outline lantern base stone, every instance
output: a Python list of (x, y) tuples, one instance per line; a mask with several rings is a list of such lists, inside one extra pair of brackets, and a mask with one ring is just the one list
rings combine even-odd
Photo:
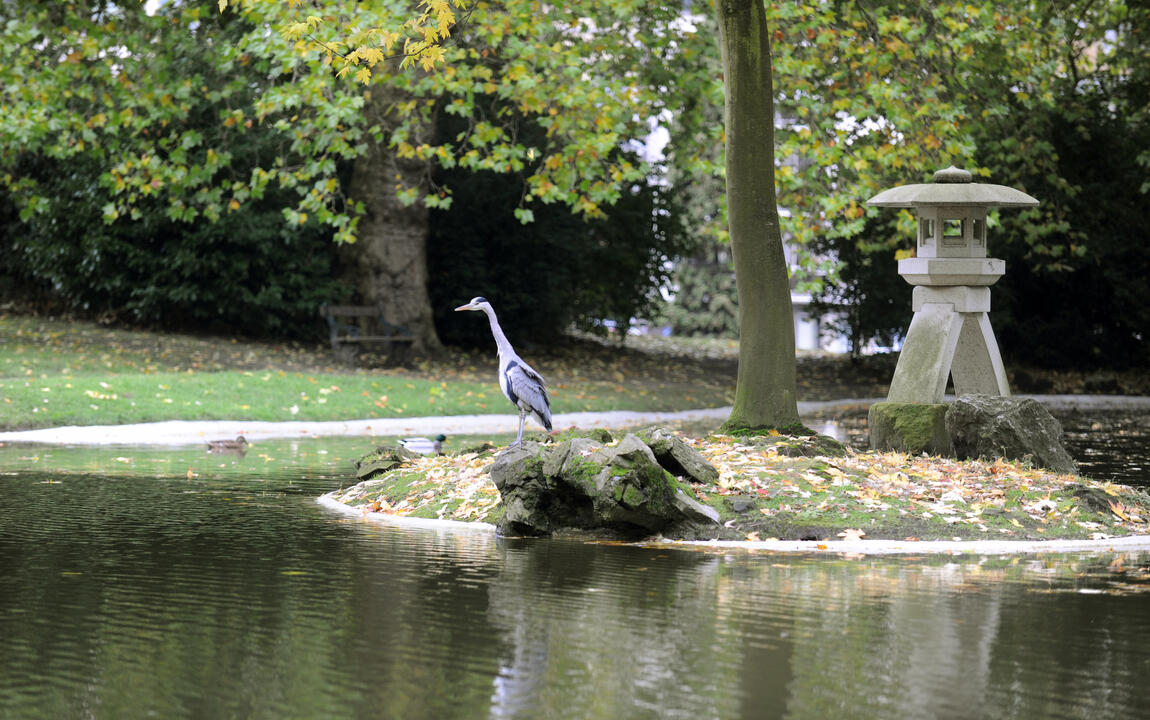
[(928, 404), (880, 402), (871, 406), (868, 412), (869, 444), (872, 450), (895, 451), (917, 454), (924, 452), (933, 455), (952, 456), (953, 445), (944, 422), (949, 404)]

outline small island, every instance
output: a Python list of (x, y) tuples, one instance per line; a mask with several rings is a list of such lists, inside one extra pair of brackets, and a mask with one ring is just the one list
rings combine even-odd
[[(377, 519), (421, 518), (490, 524), (505, 534), (571, 534), (638, 541), (655, 537), (672, 540), (809, 541), (814, 549), (838, 540), (883, 539), (909, 542), (939, 540), (1100, 540), (1144, 534), (1150, 529), (1150, 494), (1132, 487), (1053, 472), (1022, 462), (1003, 460), (958, 460), (923, 454), (853, 450), (819, 434), (711, 435), (702, 439), (690, 439), (661, 427), (614, 434), (605, 431), (561, 433), (547, 444), (529, 441), (519, 448), (476, 447), (446, 456), (405, 456), (386, 446), (357, 463), (362, 482), (325, 496), (325, 501), (340, 503)], [(501, 492), (508, 493), (508, 470), (499, 468), (515, 456), (538, 457), (538, 472), (554, 480), (570, 474), (569, 485), (603, 470), (571, 467), (629, 444), (650, 448), (671, 491), (682, 490), (694, 508), (662, 525), (642, 519), (642, 499), (625, 475), (645, 474), (645, 470), (609, 469), (605, 472), (624, 479), (612, 486), (623, 507), (597, 528), (555, 527), (546, 533), (509, 520)], [(658, 448), (673, 443), (679, 456), (686, 452), (711, 471), (686, 471), (687, 462), (663, 460), (671, 454)], [(551, 486), (556, 497), (566, 494), (561, 483)]]

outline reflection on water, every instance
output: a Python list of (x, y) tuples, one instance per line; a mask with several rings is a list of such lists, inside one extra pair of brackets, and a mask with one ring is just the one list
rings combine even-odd
[(338, 484), (313, 445), (303, 445), (286, 472), (253, 478), (252, 472), (206, 467), (187, 478), (182, 455), (167, 476), (111, 472), (131, 464), (106, 457), (107, 473), (7, 471), (0, 481), (0, 717), (505, 718), (939, 718), (1138, 717), (1149, 706), (1150, 556), (1143, 554), (990, 558), (965, 557), (856, 559), (705, 552), (557, 541), (501, 540), (485, 533), (412, 530), (348, 519), (317, 506), (311, 498)]

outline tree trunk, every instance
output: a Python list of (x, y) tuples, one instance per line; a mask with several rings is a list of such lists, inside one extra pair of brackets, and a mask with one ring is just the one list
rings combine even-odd
[(364, 203), (365, 213), (359, 220), (357, 243), (342, 246), (344, 271), (355, 286), (359, 301), (368, 304), (382, 302), (386, 321), (410, 330), (416, 336), (411, 351), (418, 355), (432, 354), (442, 349), (434, 324), (428, 289), (427, 242), (429, 227), (429, 210), (421, 200), (406, 207), (397, 196), (397, 185), (405, 188), (422, 186), (429, 170), (427, 161), (416, 159), (400, 159), (387, 143), (388, 128), (394, 123), (387, 118), (387, 111), (399, 98), (400, 91), (382, 84), (372, 87), (372, 100), (364, 107), (372, 125), (378, 123), (384, 130), (384, 140), (375, 144), (369, 137), (367, 153), (355, 161), (348, 194), (351, 199)]
[(774, 171), (774, 113), (770, 43), (762, 0), (716, 0), (725, 83), (726, 185), (729, 227), (739, 303), (740, 354), (734, 405), (726, 427), (779, 428), (798, 423), (794, 328), (789, 281), (778, 216)]

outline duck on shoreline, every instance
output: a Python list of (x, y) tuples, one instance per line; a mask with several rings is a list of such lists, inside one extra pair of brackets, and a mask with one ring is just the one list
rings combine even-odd
[(208, 453), (224, 453), (241, 454), (245, 453), (249, 444), (241, 434), (233, 440), (229, 439), (208, 441)]
[(398, 443), (403, 447), (417, 453), (427, 455), (438, 455), (442, 454), (442, 443), (447, 440), (445, 435), (440, 434), (432, 440), (424, 437), (401, 438)]

